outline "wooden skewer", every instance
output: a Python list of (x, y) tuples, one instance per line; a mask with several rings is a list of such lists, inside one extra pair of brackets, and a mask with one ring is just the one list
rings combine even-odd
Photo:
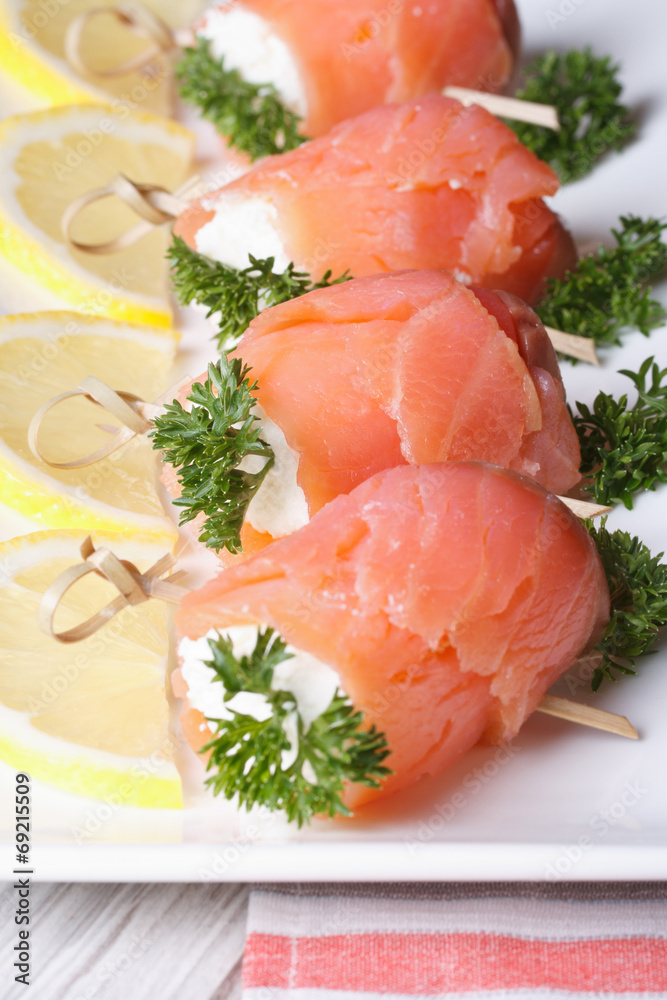
[[(167, 554), (143, 575), (130, 563), (123, 563), (107, 548), (96, 549), (89, 535), (81, 546), (82, 562), (69, 567), (54, 580), (42, 597), (38, 617), (39, 628), (59, 643), (75, 643), (91, 636), (128, 605), (135, 605), (154, 598), (177, 604), (191, 591), (187, 588), (177, 585), (185, 574), (181, 570), (166, 579), (162, 579), (174, 566), (176, 559), (174, 555)], [(54, 622), (57, 609), (67, 591), (84, 576), (93, 572), (100, 574), (116, 587), (118, 595), (114, 600), (86, 621), (65, 632), (56, 632)], [(561, 698), (547, 695), (539, 703), (537, 711), (574, 723), (602, 730), (631, 739), (638, 739), (638, 734), (627, 718)]]
[(458, 100), (466, 106), (476, 104), (483, 107), (495, 115), (544, 127), (559, 131), (560, 127), (557, 109), (552, 106), (455, 86), (448, 86), (442, 92), (443, 96), (451, 97)]
[(639, 739), (639, 734), (626, 717), (584, 705), (559, 697), (548, 695), (541, 700), (536, 711), (574, 723), (598, 729), (630, 739)]
[(593, 340), (589, 338), (564, 332), (547, 326), (545, 329), (555, 349), (566, 356), (572, 357), (599, 367), (600, 363)]
[[(132, 0), (121, 5), (105, 7), (101, 5), (78, 16), (69, 25), (65, 35), (65, 55), (72, 68), (83, 77), (93, 76), (108, 78), (118, 77), (142, 69), (159, 57), (177, 48), (194, 46), (196, 37), (193, 29), (174, 29), (141, 3)], [(153, 44), (125, 62), (103, 70), (87, 63), (82, 50), (83, 35), (88, 24), (100, 14), (116, 18), (121, 25), (138, 37), (150, 40)]]
[(582, 519), (590, 519), (605, 515), (611, 512), (613, 508), (611, 507), (571, 498), (560, 496), (559, 498), (574, 514)]
[[(154, 402), (148, 403), (131, 394), (115, 391), (95, 376), (86, 376), (75, 389), (58, 395), (49, 400), (34, 414), (28, 429), (28, 444), (32, 454), (41, 462), (51, 467), (70, 470), (88, 467), (106, 458), (138, 435), (144, 434), (152, 427), (155, 417), (164, 413), (164, 405), (178, 396), (181, 389), (193, 381), (188, 377), (183, 378)], [(99, 428), (111, 432), (112, 438), (97, 450), (84, 457), (65, 463), (59, 463), (49, 460), (41, 451), (38, 438), (42, 422), (52, 408), (66, 399), (83, 395), (115, 416), (123, 426), (120, 430), (112, 426), (97, 424)]]
[[(40, 461), (53, 468), (78, 469), (95, 464), (113, 453), (136, 436), (144, 433), (150, 428), (155, 417), (164, 412), (164, 404), (178, 396), (181, 389), (192, 381), (187, 377), (181, 380), (153, 403), (147, 403), (130, 394), (117, 392), (94, 376), (88, 376), (81, 381), (76, 389), (61, 394), (46, 402), (34, 415), (28, 428), (28, 444), (33, 455)], [(85, 396), (117, 417), (124, 426), (119, 431), (115, 427), (97, 426), (109, 431), (112, 435), (111, 440), (91, 454), (67, 463), (59, 463), (49, 460), (40, 450), (38, 436), (42, 421), (52, 408), (64, 400), (75, 396)], [(560, 500), (580, 519), (592, 519), (611, 512), (612, 507), (559, 495)]]
[[(154, 228), (178, 216), (189, 200), (205, 193), (208, 187), (199, 176), (192, 178), (173, 194), (164, 189), (151, 185), (138, 185), (121, 175), (117, 175), (108, 186), (85, 194), (70, 204), (63, 215), (61, 229), (66, 242), (71, 248), (96, 255), (114, 253), (135, 243)], [(120, 237), (100, 244), (81, 243), (72, 236), (72, 225), (81, 211), (94, 202), (115, 195), (131, 207), (143, 220)], [(588, 338), (545, 327), (547, 333), (556, 350), (565, 355), (599, 366), (594, 342)], [(526, 102), (516, 101), (520, 105)]]

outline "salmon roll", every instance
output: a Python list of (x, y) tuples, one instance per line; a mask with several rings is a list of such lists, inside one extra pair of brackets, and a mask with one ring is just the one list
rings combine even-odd
[(510, 292), (532, 304), (542, 293), (546, 277), (560, 277), (577, 261), (572, 238), (543, 199), (556, 193), (560, 184), (555, 173), (524, 146), (506, 125), (479, 106), (464, 107), (457, 101), (436, 95), (398, 105), (385, 105), (341, 124), (325, 136), (282, 155), (267, 157), (233, 182), (192, 202), (177, 219), (174, 231), (193, 249), (234, 269), (249, 267), (249, 256), (273, 259), (273, 271), (283, 273), (291, 262), (317, 282), (329, 270), (335, 277), (347, 271), (355, 277), (404, 269), (446, 269), (464, 283)]
[(494, 92), (504, 89), (513, 73), (519, 42), (519, 24), (513, 0), (431, 0), (427, 3), (405, 3), (401, 0), (356, 0), (239, 0), (212, 5), (195, 28), (198, 38), (208, 40), (212, 57), (223, 62), (224, 68), (238, 70), (249, 84), (272, 84), (283, 104), (302, 119), (302, 135), (319, 138), (345, 119), (361, 114), (381, 104), (398, 103), (441, 91), (447, 84)]
[[(556, 494), (565, 494), (580, 481), (580, 449), (567, 405), (557, 358), (544, 328), (531, 308), (507, 293), (470, 289), (441, 270), (376, 275), (321, 289), (264, 311), (252, 323), (233, 353), (251, 368), (262, 438), (273, 449), (275, 461), (248, 509), (241, 536), (245, 554), (304, 525), (324, 505), (384, 469), (403, 464), (423, 464), (457, 460), (486, 460), (529, 476)], [(167, 465), (163, 478), (172, 495), (179, 493), (175, 472)]]
[(306, 526), (225, 572), (184, 599), (177, 614), (181, 660), (174, 691), (185, 700), (182, 729), (197, 751), (215, 734), (217, 705), (223, 713), (223, 684), (207, 664), (207, 636), (228, 635), (240, 656), (261, 625), (273, 628), (289, 643), (291, 678), (277, 683), (293, 691), (303, 719), (310, 720), (339, 689), (363, 715), (365, 725), (384, 734), (391, 752), (386, 762), (393, 773), (377, 788), (349, 785), (344, 798), (350, 808), (407, 787), (424, 776), (439, 774), (480, 741), (495, 744), (512, 739), (554, 682), (582, 652), (597, 642), (609, 618), (609, 595), (604, 571), (594, 543), (582, 523), (554, 496), (529, 479), (486, 463), (449, 463), (438, 465), (406, 466), (384, 471), (324, 507)]

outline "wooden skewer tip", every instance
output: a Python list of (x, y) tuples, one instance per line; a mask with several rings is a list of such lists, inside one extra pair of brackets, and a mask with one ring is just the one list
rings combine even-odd
[(547, 695), (542, 700), (537, 707), (537, 711), (577, 724), (606, 731), (612, 734), (635, 740), (639, 739), (639, 733), (626, 717), (584, 705), (559, 697)]
[(443, 96), (451, 97), (458, 100), (466, 106), (477, 104), (495, 115), (544, 127), (557, 131), (561, 130), (556, 107), (539, 103), (527, 101), (516, 98), (453, 86), (448, 86), (442, 92)]

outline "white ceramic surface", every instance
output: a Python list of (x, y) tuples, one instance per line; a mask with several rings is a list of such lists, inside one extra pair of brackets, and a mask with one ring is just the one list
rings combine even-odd
[[(663, 650), (642, 663), (640, 675), (606, 687), (596, 698), (579, 678), (559, 682), (559, 692), (630, 716), (642, 738), (634, 743), (537, 715), (531, 718), (504, 757), (493, 750), (474, 750), (455, 768), (365, 812), (355, 821), (316, 824), (301, 832), (274, 816), (249, 816), (200, 794), (201, 764), (188, 759), (187, 808), (181, 813), (131, 810), (69, 796), (35, 782), (33, 799), (35, 877), (43, 880), (136, 881), (211, 880), (348, 880), (667, 879), (667, 799), (664, 774), (667, 761), (667, 734), (663, 707), (667, 702), (667, 651)], [(667, 215), (664, 166), (667, 155), (667, 7), (659, 0), (519, 0), (527, 53), (591, 45), (600, 53), (612, 53), (623, 66), (626, 100), (641, 116), (640, 139), (624, 153), (608, 157), (590, 177), (558, 194), (555, 201), (582, 247), (605, 238), (620, 213)], [(622, 348), (603, 352), (603, 369), (564, 366), (569, 399), (591, 402), (599, 389), (620, 392), (628, 387), (618, 368), (635, 367), (650, 353), (667, 367), (667, 330), (645, 337), (629, 334)], [(640, 535), (655, 552), (666, 549), (665, 488), (640, 498), (632, 512), (615, 511), (610, 522)], [(5, 265), (0, 268), (0, 312), (52, 307), (59, 304)], [(184, 336), (178, 373), (200, 371), (208, 355), (203, 319), (192, 312), (179, 317)], [(13, 771), (0, 766), (0, 878), (10, 878), (13, 860), (10, 806)], [(0, 537), (5, 538), (39, 528), (10, 511), (0, 508)], [(2, 90), (4, 112), (29, 109), (29, 102), (6, 85)], [(206, 157), (215, 149), (209, 131), (201, 130)], [(667, 303), (667, 285), (656, 292)]]

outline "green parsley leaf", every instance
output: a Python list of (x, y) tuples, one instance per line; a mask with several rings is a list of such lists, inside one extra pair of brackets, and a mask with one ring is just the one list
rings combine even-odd
[(249, 254), (250, 265), (242, 271), (215, 261), (193, 250), (179, 237), (175, 237), (167, 255), (171, 262), (172, 280), (175, 293), (180, 303), (186, 305), (196, 302), (207, 308), (207, 316), (220, 313), (219, 330), (216, 337), (219, 350), (230, 350), (246, 330), (249, 324), (263, 309), (303, 295), (315, 289), (327, 287), (349, 280), (351, 276), (347, 272), (333, 280), (329, 270), (319, 282), (312, 282), (308, 274), (296, 271), (293, 262), (282, 275), (273, 272), (274, 258), (258, 259)]
[(627, 370), (620, 371), (633, 382), (639, 396), (634, 406), (629, 406), (626, 393), (618, 400), (603, 391), (598, 394), (592, 408), (577, 402), (578, 413), (573, 415), (573, 422), (579, 436), (582, 455), (581, 473), (589, 479), (586, 488), (596, 503), (608, 505), (623, 503), (628, 510), (632, 508), (634, 495), (639, 491), (655, 489), (657, 484), (667, 482), (667, 369), (660, 369), (651, 356), (643, 362), (638, 373)]
[[(235, 657), (230, 639), (220, 636), (208, 640), (212, 657), (207, 663), (225, 687), (224, 701), (228, 702), (240, 691), (262, 694), (273, 711), (264, 722), (236, 711), (232, 720), (210, 720), (218, 726), (215, 735), (201, 752), (210, 752), (207, 785), (228, 799), (238, 796), (239, 804), (248, 810), (257, 805), (285, 812), (289, 821), (295, 821), (300, 827), (317, 815), (351, 815), (342, 800), (345, 781), (378, 788), (382, 780), (392, 772), (382, 763), (390, 753), (385, 736), (374, 728), (363, 729), (363, 714), (355, 711), (346, 695), (337, 692), (326, 710), (306, 729), (299, 713), (295, 696), (289, 691), (271, 688), (275, 666), (291, 656), (282, 637), (272, 629), (259, 630), (256, 646), (250, 656)], [(296, 759), (283, 769), (282, 753), (292, 749), (284, 724), (295, 713), (298, 743)]]
[(623, 88), (617, 78), (619, 67), (612, 64), (611, 57), (596, 57), (589, 47), (582, 51), (573, 50), (562, 56), (551, 50), (530, 64), (525, 71), (525, 83), (516, 93), (517, 98), (556, 106), (561, 126), (558, 132), (526, 123), (508, 122), (522, 143), (553, 168), (565, 184), (585, 176), (606, 152), (623, 148), (635, 134), (636, 126), (630, 119), (628, 110), (619, 100)]
[[(223, 359), (208, 366), (208, 377), (204, 383), (195, 383), (188, 399), (193, 404), (189, 413), (177, 400), (165, 406), (165, 412), (154, 420), (154, 429), (151, 433), (153, 447), (161, 451), (164, 459), (175, 467), (183, 491), (174, 504), (183, 509), (179, 523), (184, 524), (204, 513), (205, 527), (198, 539), (207, 546), (217, 551), (224, 547), (233, 554), (242, 551), (240, 533), (248, 507), (275, 460), (273, 449), (260, 438), (260, 427), (252, 410), (257, 403), (252, 393), (258, 387), (247, 378), (249, 369), (238, 359)], [(252, 455), (265, 460), (259, 471), (250, 472), (239, 469), (242, 459)]]
[(195, 48), (186, 48), (175, 70), (180, 86), (180, 92), (184, 101), (197, 107), (205, 118), (211, 121), (219, 132), (226, 137), (231, 145), (249, 155), (252, 160), (294, 149), (307, 140), (299, 132), (300, 118), (282, 103), (275, 87), (271, 83), (255, 84), (247, 82), (237, 69), (225, 69), (223, 60), (216, 60), (211, 53), (209, 40), (199, 37)]
[(663, 553), (653, 557), (648, 548), (637, 538), (623, 531), (608, 532), (605, 517), (597, 528), (592, 522), (587, 522), (587, 527), (598, 549), (608, 580), (611, 598), (611, 618), (603, 638), (596, 648), (602, 653), (602, 662), (595, 670), (592, 681), (593, 690), (597, 690), (605, 679), (616, 681), (618, 674), (634, 674), (636, 658), (650, 652), (660, 629), (667, 625), (667, 565), (662, 562)]
[(597, 345), (607, 346), (620, 343), (620, 333), (627, 328), (639, 329), (645, 335), (664, 322), (666, 314), (661, 304), (650, 297), (650, 289), (644, 285), (664, 269), (667, 259), (667, 246), (660, 240), (667, 223), (653, 218), (644, 220), (635, 216), (620, 217), (621, 228), (612, 232), (616, 245), (610, 249), (600, 247), (597, 252), (582, 258), (574, 269), (560, 279), (549, 279), (545, 296), (536, 309), (544, 325), (594, 339)]

